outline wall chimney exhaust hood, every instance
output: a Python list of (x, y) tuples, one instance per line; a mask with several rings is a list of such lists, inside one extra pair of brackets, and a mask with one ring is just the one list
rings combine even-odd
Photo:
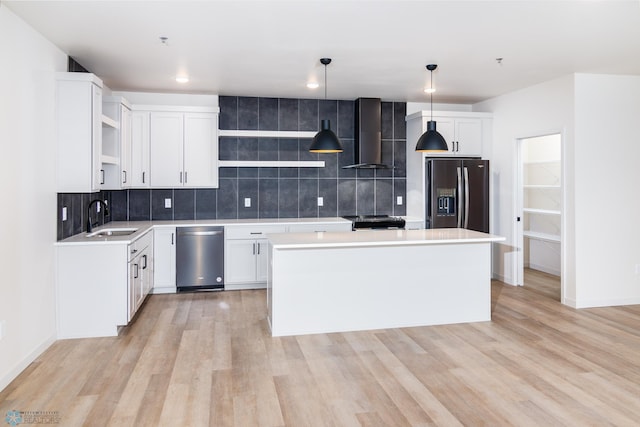
[(358, 98), (355, 102), (355, 164), (343, 167), (343, 169), (351, 168), (372, 169), (388, 169), (392, 167), (381, 163), (381, 100), (378, 98)]

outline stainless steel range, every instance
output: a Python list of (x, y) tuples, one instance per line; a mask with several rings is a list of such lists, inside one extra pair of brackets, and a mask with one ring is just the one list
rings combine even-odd
[(405, 225), (405, 220), (400, 217), (396, 217), (385, 215), (356, 215), (352, 216), (343, 216), (343, 218), (352, 221), (352, 230), (390, 229), (404, 229)]

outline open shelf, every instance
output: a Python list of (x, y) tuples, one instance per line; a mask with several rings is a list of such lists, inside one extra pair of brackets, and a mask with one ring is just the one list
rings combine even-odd
[(524, 208), (522, 212), (535, 214), (552, 215), (561, 215), (561, 211), (559, 210), (540, 209), (532, 208)]
[(537, 232), (531, 231), (524, 231), (523, 234), (526, 237), (533, 239), (551, 242), (554, 242), (559, 243), (561, 240), (560, 236), (551, 234)]
[(119, 158), (113, 156), (105, 155), (103, 154), (101, 157), (101, 163), (104, 164), (111, 164), (118, 165), (119, 163)]
[(220, 167), (325, 167), (325, 161), (245, 161), (223, 160), (219, 160), (218, 165)]
[(111, 118), (103, 114), (102, 117), (102, 124), (115, 129), (119, 129), (119, 125), (118, 122), (117, 122)]
[(219, 137), (244, 137), (267, 138), (313, 138), (317, 133), (317, 131), (277, 131), (255, 130), (219, 130)]

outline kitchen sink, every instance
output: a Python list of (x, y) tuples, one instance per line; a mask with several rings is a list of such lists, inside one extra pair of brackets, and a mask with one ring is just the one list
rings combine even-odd
[(87, 234), (86, 237), (104, 237), (125, 236), (130, 235), (137, 231), (137, 228), (114, 228), (112, 229), (104, 229)]

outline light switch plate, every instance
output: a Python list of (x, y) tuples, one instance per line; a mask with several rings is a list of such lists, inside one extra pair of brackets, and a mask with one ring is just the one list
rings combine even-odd
[(403, 197), (401, 196), (397, 196), (397, 205), (399, 205), (399, 206), (403, 204)]
[(244, 207), (248, 208), (251, 207), (251, 198), (244, 198)]
[(165, 198), (164, 201), (164, 207), (168, 209), (170, 209), (172, 204), (172, 199), (170, 198)]
[(317, 200), (317, 205), (320, 207), (324, 206), (323, 205), (323, 197), (318, 197)]

